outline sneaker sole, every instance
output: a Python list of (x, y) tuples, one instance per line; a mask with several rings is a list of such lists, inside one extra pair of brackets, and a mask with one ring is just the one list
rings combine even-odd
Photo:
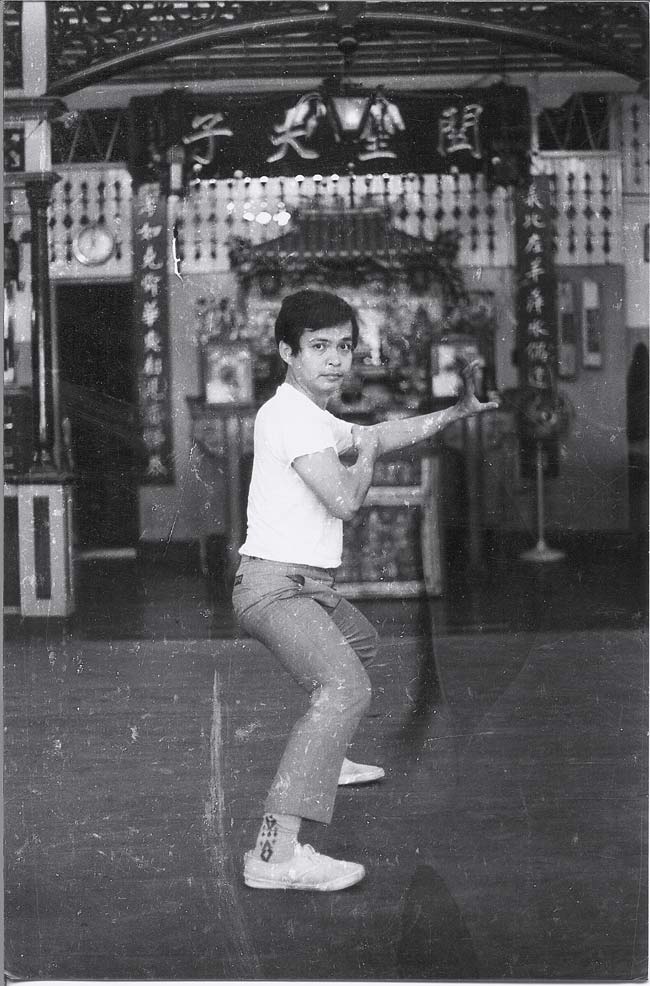
[(339, 779), (338, 786), (346, 786), (359, 785), (377, 782), (385, 777), (385, 772), (383, 771), (380, 773), (372, 776), (358, 775), (349, 778)]
[(342, 890), (354, 885), (362, 880), (365, 876), (365, 869), (360, 872), (345, 875), (332, 880), (325, 884), (298, 884), (275, 881), (271, 879), (252, 878), (244, 875), (244, 882), (246, 886), (256, 889), (313, 891), (328, 892)]

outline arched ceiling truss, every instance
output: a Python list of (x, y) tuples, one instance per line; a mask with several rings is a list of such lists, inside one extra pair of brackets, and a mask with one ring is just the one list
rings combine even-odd
[(595, 68), (616, 72), (639, 80), (647, 78), (647, 4), (607, 2), (574, 3), (470, 2), (389, 2), (304, 2), (288, 0), (273, 2), (99, 2), (55, 2), (48, 3), (49, 96), (64, 96), (97, 83), (150, 82), (177, 84), (183, 79), (220, 81), (250, 78), (269, 82), (341, 74), (344, 62), (348, 79), (382, 75), (389, 79), (436, 74), (543, 72)]

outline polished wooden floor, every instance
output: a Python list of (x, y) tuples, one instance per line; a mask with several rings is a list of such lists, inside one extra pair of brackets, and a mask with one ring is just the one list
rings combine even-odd
[[(446, 545), (445, 588), (442, 598), (427, 601), (385, 600), (358, 604), (383, 634), (428, 635), (433, 624), (437, 633), (486, 632), (608, 626), (624, 629), (648, 624), (647, 559), (645, 536), (612, 535), (605, 541), (595, 534), (587, 537), (556, 537), (553, 543), (566, 551), (565, 561), (550, 565), (532, 565), (520, 559), (521, 549), (535, 544), (527, 537), (508, 542), (488, 540), (479, 566), (467, 564), (467, 546), (461, 534), (452, 532)], [(5, 638), (73, 636), (82, 639), (147, 639), (151, 640), (222, 639), (238, 635), (219, 567), (206, 579), (198, 573), (198, 558), (180, 556), (152, 562), (137, 560), (84, 561), (79, 567), (77, 585), (77, 608), (72, 623), (61, 627), (48, 620), (26, 626), (15, 618), (5, 621)]]
[(255, 837), (262, 796), (272, 776), (289, 724), (304, 706), (304, 697), (256, 642), (235, 636), (227, 612), (195, 574), (171, 572), (87, 571), (83, 606), (72, 629), (14, 627), (5, 646), (5, 948), (8, 973), (22, 979), (218, 979), (323, 980), (644, 981), (647, 977), (647, 656), (642, 555), (638, 548), (593, 549), (551, 571), (526, 572), (515, 558), (496, 561), (490, 576), (459, 574), (443, 601), (420, 607), (397, 604), (365, 607), (382, 630), (382, 647), (372, 674), (377, 696), (372, 715), (363, 721), (351, 756), (386, 766), (384, 782), (340, 791), (332, 826), (307, 825), (302, 838), (323, 850), (365, 863), (369, 874), (361, 885), (336, 895), (249, 891), (241, 880), (241, 855)]

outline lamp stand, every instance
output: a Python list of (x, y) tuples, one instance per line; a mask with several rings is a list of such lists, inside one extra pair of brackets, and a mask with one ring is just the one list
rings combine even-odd
[(549, 547), (546, 543), (544, 535), (544, 484), (542, 443), (538, 442), (536, 446), (536, 476), (537, 498), (537, 543), (534, 548), (523, 552), (520, 556), (521, 560), (539, 563), (557, 562), (563, 559), (566, 555), (563, 551)]

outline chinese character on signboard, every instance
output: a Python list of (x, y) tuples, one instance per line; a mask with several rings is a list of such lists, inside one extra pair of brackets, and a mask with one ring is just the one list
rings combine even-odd
[(146, 183), (139, 187), (133, 204), (134, 254), (134, 269), (139, 273), (134, 282), (134, 320), (141, 328), (141, 343), (138, 364), (138, 382), (142, 443), (145, 456), (141, 481), (154, 483), (173, 482), (172, 445), (170, 406), (168, 332), (168, 313), (165, 286), (165, 272), (167, 256), (166, 215), (166, 201), (158, 183)]
[(274, 133), (269, 139), (274, 146), (279, 148), (276, 152), (267, 157), (267, 163), (273, 163), (283, 159), (291, 147), (301, 159), (315, 160), (320, 156), (318, 151), (309, 146), (321, 120), (327, 116), (327, 110), (325, 102), (319, 93), (313, 92), (301, 97), (295, 105), (286, 111), (284, 122), (273, 126)]
[(390, 145), (397, 134), (405, 131), (405, 125), (401, 114), (396, 104), (389, 101), (383, 96), (377, 96), (370, 106), (365, 124), (359, 137), (359, 141), (363, 148), (358, 154), (358, 160), (367, 161), (379, 158), (390, 158), (395, 159), (397, 155)]
[[(553, 251), (553, 204), (549, 177), (544, 175), (530, 176), (526, 186), (515, 190), (515, 236), (517, 269), (518, 365), (522, 402), (520, 419), (522, 475), (528, 477), (534, 474), (537, 443), (541, 443), (544, 455), (546, 475), (557, 475), (559, 458), (557, 434), (550, 426), (547, 412), (554, 407), (558, 369), (558, 303), (568, 311), (569, 305), (564, 293), (558, 293)], [(565, 359), (568, 354), (560, 349), (560, 355)]]
[(233, 137), (233, 130), (228, 126), (224, 125), (224, 115), (219, 111), (202, 115), (195, 115), (191, 122), (191, 133), (182, 138), (183, 144), (187, 146), (193, 145), (193, 149), (190, 157), (193, 173), (200, 173), (204, 167), (211, 165), (214, 161), (217, 148), (217, 139), (228, 139)]
[(479, 129), (479, 121), (484, 108), (477, 103), (466, 104), (460, 109), (454, 106), (449, 107), (442, 111), (438, 123), (438, 152), (442, 157), (468, 150), (473, 157), (479, 160), (482, 156)]

